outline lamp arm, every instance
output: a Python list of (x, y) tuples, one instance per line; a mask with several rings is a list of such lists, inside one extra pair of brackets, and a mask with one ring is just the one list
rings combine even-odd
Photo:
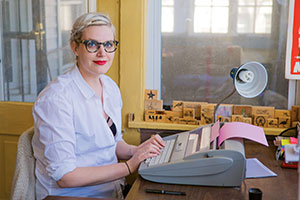
[(228, 95), (218, 102), (216, 106), (215, 105), (214, 114), (214, 124), (216, 122), (217, 116), (216, 117), (217, 113), (217, 110), (220, 104), (225, 100), (234, 94), (236, 90), (235, 86), (233, 90), (229, 95)]

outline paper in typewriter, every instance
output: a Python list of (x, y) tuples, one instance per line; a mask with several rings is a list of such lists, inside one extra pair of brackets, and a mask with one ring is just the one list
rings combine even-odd
[(249, 124), (241, 122), (229, 122), (231, 123), (226, 123), (220, 128), (219, 133), (218, 141), (218, 145), (219, 147), (224, 140), (231, 138), (243, 138), (247, 139), (263, 144), (263, 145), (268, 146), (268, 145), (265, 134), (263, 128)]

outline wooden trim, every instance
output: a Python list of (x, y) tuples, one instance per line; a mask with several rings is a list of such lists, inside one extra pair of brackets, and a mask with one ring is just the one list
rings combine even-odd
[(0, 134), (15, 135), (19, 135), (25, 130), (33, 126), (32, 108), (33, 104), (34, 103), (14, 102), (0, 102)]
[[(197, 128), (201, 126), (197, 125), (189, 125), (179, 124), (163, 123), (159, 123), (140, 121), (130, 121), (129, 120), (128, 125), (129, 128), (146, 129), (172, 130), (176, 130), (187, 131), (192, 130)], [(283, 128), (264, 128), (264, 131), (266, 135), (279, 135), (282, 131), (286, 130)]]

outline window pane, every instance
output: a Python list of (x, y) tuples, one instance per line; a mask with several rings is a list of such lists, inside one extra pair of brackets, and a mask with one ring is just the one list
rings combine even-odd
[(255, 32), (258, 33), (271, 33), (271, 22), (272, 8), (270, 7), (259, 7), (261, 8), (257, 8), (257, 13), (255, 25)]
[(229, 0), (213, 0), (213, 6), (228, 6), (229, 4)]
[[(211, 8), (207, 8), (197, 7), (195, 8), (194, 17), (194, 32), (202, 32), (202, 33), (206, 32), (210, 32), (211, 22)], [(204, 19), (206, 20), (203, 20)]]
[(166, 6), (170, 6), (174, 5), (174, 0), (162, 0), (162, 5), (164, 6), (168, 5)]
[(174, 28), (174, 9), (171, 7), (163, 7), (162, 10), (162, 21), (161, 26), (162, 26), (161, 28), (162, 32), (173, 32)]
[(252, 7), (240, 7), (238, 10), (238, 15), (237, 32), (240, 33), (253, 33), (254, 29), (254, 8)]
[(255, 5), (255, 0), (238, 0), (238, 4), (241, 5)]
[(215, 7), (214, 9), (213, 7), (212, 20), (212, 32), (215, 33), (227, 33), (228, 31), (228, 17), (229, 13), (228, 12), (228, 8), (220, 7)]
[(195, 0), (195, 5), (198, 6), (211, 6), (211, 0)]
[(257, 0), (257, 5), (260, 6), (262, 5), (267, 6), (265, 5), (269, 6), (272, 6), (272, 0)]

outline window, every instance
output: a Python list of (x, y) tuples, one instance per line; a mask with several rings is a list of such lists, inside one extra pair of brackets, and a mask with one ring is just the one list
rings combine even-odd
[(74, 57), (68, 42), (69, 35), (73, 21), (80, 15), (92, 7), (96, 8), (95, 4), (96, 0), (54, 0), (50, 1), (36, 0), (5, 0), (0, 2), (0, 96), (0, 101), (18, 101), (33, 102), (38, 94), (47, 84), (47, 83), (73, 66), (74, 62)]
[[(229, 8), (229, 0), (195, 0), (194, 9), (194, 32), (209, 33), (227, 33), (228, 31)], [(163, 11), (162, 14), (164, 15)]]
[(164, 13), (164, 16), (163, 14), (161, 20), (162, 18), (161, 28), (162, 32), (173, 32), (174, 30), (174, 0), (162, 0), (162, 13)]
[(271, 33), (272, 13), (272, 0), (239, 0), (238, 3), (238, 15), (237, 32), (240, 33)]
[[(161, 34), (161, 40), (153, 40), (149, 36), (148, 43), (160, 46), (161, 51), (152, 50), (147, 57), (152, 59), (161, 61), (161, 65), (147, 66), (147, 70), (152, 67), (157, 68), (156, 74), (151, 76), (161, 77), (160, 87), (154, 88), (159, 90), (161, 98), (165, 105), (171, 105), (173, 100), (200, 101), (215, 103), (230, 93), (233, 88), (232, 79), (229, 75), (230, 70), (250, 61), (257, 61), (264, 65), (268, 73), (268, 85), (263, 94), (258, 97), (250, 99), (243, 98), (236, 93), (224, 103), (270, 106), (274, 106), (278, 109), (286, 109), (291, 102), (288, 97), (296, 95), (289, 92), (289, 81), (284, 78), (286, 42), (287, 37), (286, 33), (288, 22), (288, 1), (259, 0), (177, 0), (172, 4), (174, 25), (173, 32), (163, 32), (163, 26), (159, 27), (155, 25), (160, 23), (152, 23), (151, 29)], [(161, 8), (161, 23), (170, 12), (164, 12), (164, 5), (162, 1)]]

